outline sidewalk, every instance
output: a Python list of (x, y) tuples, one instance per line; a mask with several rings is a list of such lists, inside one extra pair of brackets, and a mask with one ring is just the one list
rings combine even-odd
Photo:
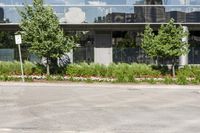
[(36, 87), (40, 86), (49, 87), (47, 86), (56, 87), (86, 87), (109, 88), (122, 88), (139, 89), (173, 89), (200, 89), (200, 85), (166, 85), (158, 84), (154, 85), (148, 84), (133, 84), (129, 83), (125, 84), (116, 83), (88, 83), (64, 82), (54, 82), (56, 83), (48, 82), (50, 83), (44, 82), (29, 82), (25, 83), (19, 82), (0, 82), (0, 87), (3, 86), (36, 86)]

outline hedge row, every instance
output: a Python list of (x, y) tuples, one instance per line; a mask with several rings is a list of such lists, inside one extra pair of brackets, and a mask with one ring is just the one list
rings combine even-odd
[[(82, 63), (78, 64), (70, 64), (66, 69), (66, 75), (72, 77), (83, 77), (87, 78), (91, 77), (110, 78), (117, 79), (118, 82), (135, 82), (137, 77), (138, 78), (152, 79), (147, 81), (150, 82), (155, 83), (154, 78), (163, 78), (163, 83), (168, 84), (173, 84), (171, 83), (180, 84), (190, 84), (188, 83), (196, 84), (200, 84), (200, 66), (186, 66), (183, 68), (176, 71), (176, 80), (172, 79), (172, 77), (167, 73), (163, 72), (163, 68), (159, 69), (154, 67), (154, 66), (143, 64), (127, 64), (123, 63), (119, 64), (111, 64), (107, 66), (98, 64), (93, 64)], [(0, 62), (0, 76), (3, 76), (3, 78), (10, 75), (19, 75), (21, 74), (20, 63), (15, 61), (16, 62)], [(45, 69), (39, 65), (37, 65), (27, 61), (25, 61), (24, 64), (24, 69), (25, 75), (41, 75), (45, 74)]]

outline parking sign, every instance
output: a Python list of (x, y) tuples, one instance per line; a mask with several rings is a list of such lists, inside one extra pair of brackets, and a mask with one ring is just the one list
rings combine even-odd
[(22, 42), (22, 40), (21, 35), (15, 35), (15, 41), (17, 45), (21, 44)]

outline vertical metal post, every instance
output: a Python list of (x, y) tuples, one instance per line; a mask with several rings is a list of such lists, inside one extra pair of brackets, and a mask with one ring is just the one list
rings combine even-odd
[(19, 55), (21, 67), (21, 71), (22, 81), (25, 82), (24, 75), (23, 65), (21, 51), (21, 46), (22, 45), (18, 44)]

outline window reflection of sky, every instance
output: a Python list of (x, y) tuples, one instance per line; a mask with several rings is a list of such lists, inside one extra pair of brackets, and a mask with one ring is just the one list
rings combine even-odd
[[(87, 5), (91, 3), (105, 4), (112, 5), (127, 5), (140, 4), (144, 4), (148, 2), (149, 1), (157, 1), (157, 3), (163, 3), (165, 5), (190, 5), (188, 4), (195, 5), (200, 4), (200, 0), (44, 0), (45, 3), (52, 4), (57, 4), (74, 5)], [(0, 3), (6, 5), (14, 5), (21, 4), (25, 1), (23, 0), (0, 0)], [(31, 4), (32, 0), (24, 0), (26, 1)]]
[[(145, 1), (152, 1), (150, 0), (44, 0), (46, 4), (59, 5), (61, 6), (53, 6), (55, 12), (60, 20), (64, 21), (65, 17), (68, 12), (70, 7), (66, 6), (69, 5), (74, 5), (71, 7), (76, 7), (76, 9), (70, 11), (78, 11), (83, 14), (85, 13), (85, 21), (83, 22), (93, 23), (96, 18), (100, 17), (104, 17), (110, 13), (134, 13), (134, 5), (142, 4), (141, 5), (145, 4)], [(191, 6), (189, 7), (184, 7), (174, 6), (170, 7), (170, 5), (197, 5), (195, 6), (200, 5), (200, 0), (154, 0), (157, 1), (162, 1), (161, 3), (164, 5), (169, 5), (165, 7), (165, 11), (167, 12), (174, 11), (185, 12), (189, 12), (200, 11), (200, 8)], [(0, 0), (0, 4), (4, 9), (5, 14), (5, 18), (10, 18), (8, 19), (12, 22), (19, 22), (19, 16), (16, 10), (15, 6), (8, 7), (3, 7), (3, 5), (18, 5), (23, 4), (24, 0)], [(113, 6), (111, 5), (130, 5), (128, 6)], [(31, 0), (26, 0), (29, 4), (33, 1)], [(93, 4), (96, 7), (92, 7)], [(77, 9), (80, 8), (80, 10)]]

